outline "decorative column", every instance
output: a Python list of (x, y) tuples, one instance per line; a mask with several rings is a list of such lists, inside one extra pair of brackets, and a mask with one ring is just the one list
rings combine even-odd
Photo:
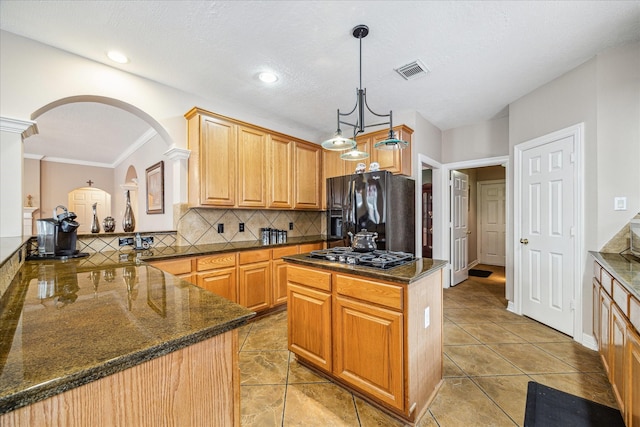
[(33, 214), (40, 208), (36, 207), (23, 207), (23, 236), (28, 236), (37, 234), (33, 230)]
[(188, 161), (191, 151), (187, 149), (179, 148), (174, 146), (164, 153), (172, 161), (172, 177), (173, 181), (172, 185), (173, 201), (173, 220), (174, 228), (176, 228), (179, 218), (180, 206), (188, 202)]
[(23, 148), (22, 141), (28, 137), (37, 133), (37, 127), (35, 122), (30, 120), (21, 120), (4, 117), (0, 117), (0, 183), (0, 219), (0, 237), (19, 237), (23, 235), (23, 197), (22, 193), (23, 183)]

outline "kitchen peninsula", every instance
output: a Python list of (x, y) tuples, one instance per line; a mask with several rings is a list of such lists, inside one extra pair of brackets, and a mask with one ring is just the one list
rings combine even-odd
[(397, 267), (385, 269), (346, 264), (301, 254), (283, 257), (287, 263), (288, 309), (288, 346), (301, 363), (341, 384), (404, 422), (415, 423), (427, 409), (442, 383), (443, 326), (442, 269), (447, 262), (430, 259), (416, 259)]
[(239, 425), (238, 327), (255, 315), (252, 311), (193, 285), (143, 262), (138, 258), (115, 253), (93, 253), (87, 258), (64, 261), (28, 261), (20, 269), (3, 296), (0, 311), (0, 426), (40, 425), (78, 426), (123, 425), (149, 426), (166, 425)]

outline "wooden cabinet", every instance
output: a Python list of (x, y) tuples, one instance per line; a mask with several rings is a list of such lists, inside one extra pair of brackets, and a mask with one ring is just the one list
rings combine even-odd
[(269, 158), (269, 175), (270, 183), (269, 188), (268, 207), (273, 208), (293, 208), (293, 185), (294, 179), (293, 175), (294, 165), (293, 159), (294, 153), (294, 141), (288, 138), (284, 138), (271, 135), (268, 154)]
[(322, 204), (321, 197), (322, 192), (321, 189), (322, 184), (321, 180), (322, 172), (322, 149), (319, 145), (306, 144), (296, 141), (294, 148), (294, 208), (299, 209), (321, 209)]
[(594, 277), (592, 281), (592, 309), (593, 313), (592, 320), (592, 327), (594, 338), (599, 349), (599, 346), (601, 341), (600, 332), (600, 285), (598, 281)]
[(599, 294), (599, 313), (600, 317), (599, 324), (600, 328), (599, 333), (600, 340), (598, 344), (598, 348), (606, 371), (609, 372), (610, 350), (610, 331), (611, 325), (610, 323), (611, 299), (605, 290), (601, 286)]
[(289, 265), (287, 269), (288, 295), (288, 346), (290, 350), (310, 361), (317, 367), (326, 372), (332, 372), (331, 292), (331, 273), (311, 270), (295, 266)]
[(412, 148), (411, 141), (413, 131), (405, 125), (393, 127), (397, 138), (408, 141), (410, 145), (406, 148), (401, 150), (381, 150), (375, 148), (375, 144), (388, 138), (389, 134), (388, 129), (378, 131), (358, 136), (356, 140), (358, 144), (358, 149), (369, 153), (370, 157), (364, 161), (368, 169), (370, 163), (375, 162), (379, 163), (380, 169), (389, 171), (395, 174), (410, 176), (412, 172), (411, 159)]
[(196, 267), (196, 285), (237, 303), (238, 299), (237, 294), (236, 257), (236, 253), (226, 253), (224, 254), (199, 257), (195, 259)]
[(625, 338), (627, 327), (625, 317), (616, 304), (611, 304), (611, 317), (609, 365), (609, 377), (616, 400), (619, 402), (619, 410), (624, 414), (624, 404), (625, 368), (624, 364), (625, 346)]
[(286, 273), (287, 269), (287, 263), (281, 258), (284, 256), (298, 254), (299, 246), (288, 246), (286, 247), (272, 249), (272, 286), (273, 290), (272, 299), (272, 305), (275, 306), (283, 304), (287, 302), (287, 277)]
[(267, 206), (267, 143), (268, 135), (260, 130), (244, 126), (238, 126), (238, 207), (246, 207), (263, 208)]
[(192, 151), (189, 160), (189, 181), (188, 185), (189, 205), (194, 206), (231, 208), (292, 209), (320, 209), (322, 190), (322, 150), (320, 146), (197, 108), (193, 108), (185, 115), (188, 127), (188, 148)]
[[(341, 384), (368, 397), (375, 403), (413, 423), (427, 409), (442, 381), (442, 276), (440, 270), (406, 286), (324, 269), (290, 263), (287, 268), (288, 292), (288, 329), (289, 350), (295, 353), (301, 363), (319, 369)], [(425, 328), (425, 315), (430, 317)]]
[(271, 254), (269, 249), (263, 250), (239, 252), (239, 265), (238, 269), (239, 277), (238, 285), (239, 293), (239, 303), (248, 308), (255, 311), (260, 311), (268, 309), (271, 305), (271, 266), (270, 262)]
[(640, 427), (640, 336), (631, 326), (627, 330), (626, 340), (625, 365), (626, 384), (625, 387), (625, 402), (626, 414), (625, 419), (627, 427)]
[(192, 262), (191, 258), (180, 258), (171, 260), (150, 262), (150, 264), (159, 269), (176, 276), (180, 278), (193, 284), (197, 284), (195, 276), (193, 276), (192, 271)]

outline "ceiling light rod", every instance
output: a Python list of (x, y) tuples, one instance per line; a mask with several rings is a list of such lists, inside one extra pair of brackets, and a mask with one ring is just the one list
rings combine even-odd
[[(409, 145), (407, 142), (395, 138), (392, 122), (392, 111), (388, 114), (378, 114), (371, 110), (366, 101), (366, 89), (362, 88), (362, 39), (368, 35), (370, 29), (365, 25), (358, 25), (352, 29), (352, 35), (359, 40), (359, 86), (357, 90), (357, 95), (356, 104), (350, 112), (341, 114), (339, 108), (337, 111), (337, 130), (334, 137), (322, 143), (323, 147), (330, 150), (345, 150), (356, 147), (355, 139), (358, 134), (363, 133), (366, 128), (381, 125), (389, 124), (389, 138), (375, 144), (375, 148), (380, 149), (402, 149)], [(389, 117), (389, 121), (365, 125), (365, 108), (372, 114), (378, 117)], [(353, 127), (353, 140), (342, 137), (341, 124)], [(351, 115), (358, 109), (356, 124), (341, 120), (341, 117), (346, 117)], [(353, 160), (354, 154), (345, 153), (340, 157), (344, 159), (348, 158)]]

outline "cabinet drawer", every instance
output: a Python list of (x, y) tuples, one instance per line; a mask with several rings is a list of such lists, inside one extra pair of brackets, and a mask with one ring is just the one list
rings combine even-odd
[(370, 281), (363, 279), (338, 274), (336, 277), (336, 291), (338, 294), (361, 300), (370, 302), (398, 310), (402, 310), (403, 306), (403, 288), (399, 286)]
[(639, 333), (640, 331), (640, 302), (635, 297), (631, 296), (629, 302), (629, 318), (630, 322)]
[(161, 270), (174, 275), (179, 275), (191, 273), (191, 258), (182, 258), (184, 259), (179, 259), (163, 261), (154, 261), (149, 263)]
[(272, 259), (274, 260), (279, 259), (285, 256), (296, 254), (298, 253), (298, 246), (294, 245), (290, 246), (282, 247), (272, 249)]
[(602, 268), (598, 262), (594, 261), (593, 266), (593, 274), (597, 281), (600, 282), (601, 278), (601, 270)]
[(236, 253), (226, 253), (224, 254), (215, 255), (209, 256), (199, 257), (196, 261), (196, 271), (205, 271), (214, 269), (231, 267), (235, 267), (236, 263)]
[(629, 313), (628, 307), (629, 301), (629, 293), (618, 281), (614, 279), (612, 287), (612, 295), (613, 299), (620, 309), (623, 314), (628, 317)]
[(331, 290), (331, 273), (299, 267), (291, 265), (287, 265), (287, 282), (323, 290), (330, 292)]
[(299, 253), (303, 254), (304, 253), (308, 253), (314, 250), (319, 250), (323, 248), (323, 244), (324, 243), (321, 242), (317, 243), (303, 244), (299, 245)]
[(259, 262), (270, 261), (270, 249), (263, 249), (261, 250), (245, 251), (239, 252), (239, 263), (240, 265)]
[(602, 286), (609, 296), (613, 295), (612, 294), (612, 286), (613, 278), (603, 267), (601, 270), (601, 278), (600, 282)]

